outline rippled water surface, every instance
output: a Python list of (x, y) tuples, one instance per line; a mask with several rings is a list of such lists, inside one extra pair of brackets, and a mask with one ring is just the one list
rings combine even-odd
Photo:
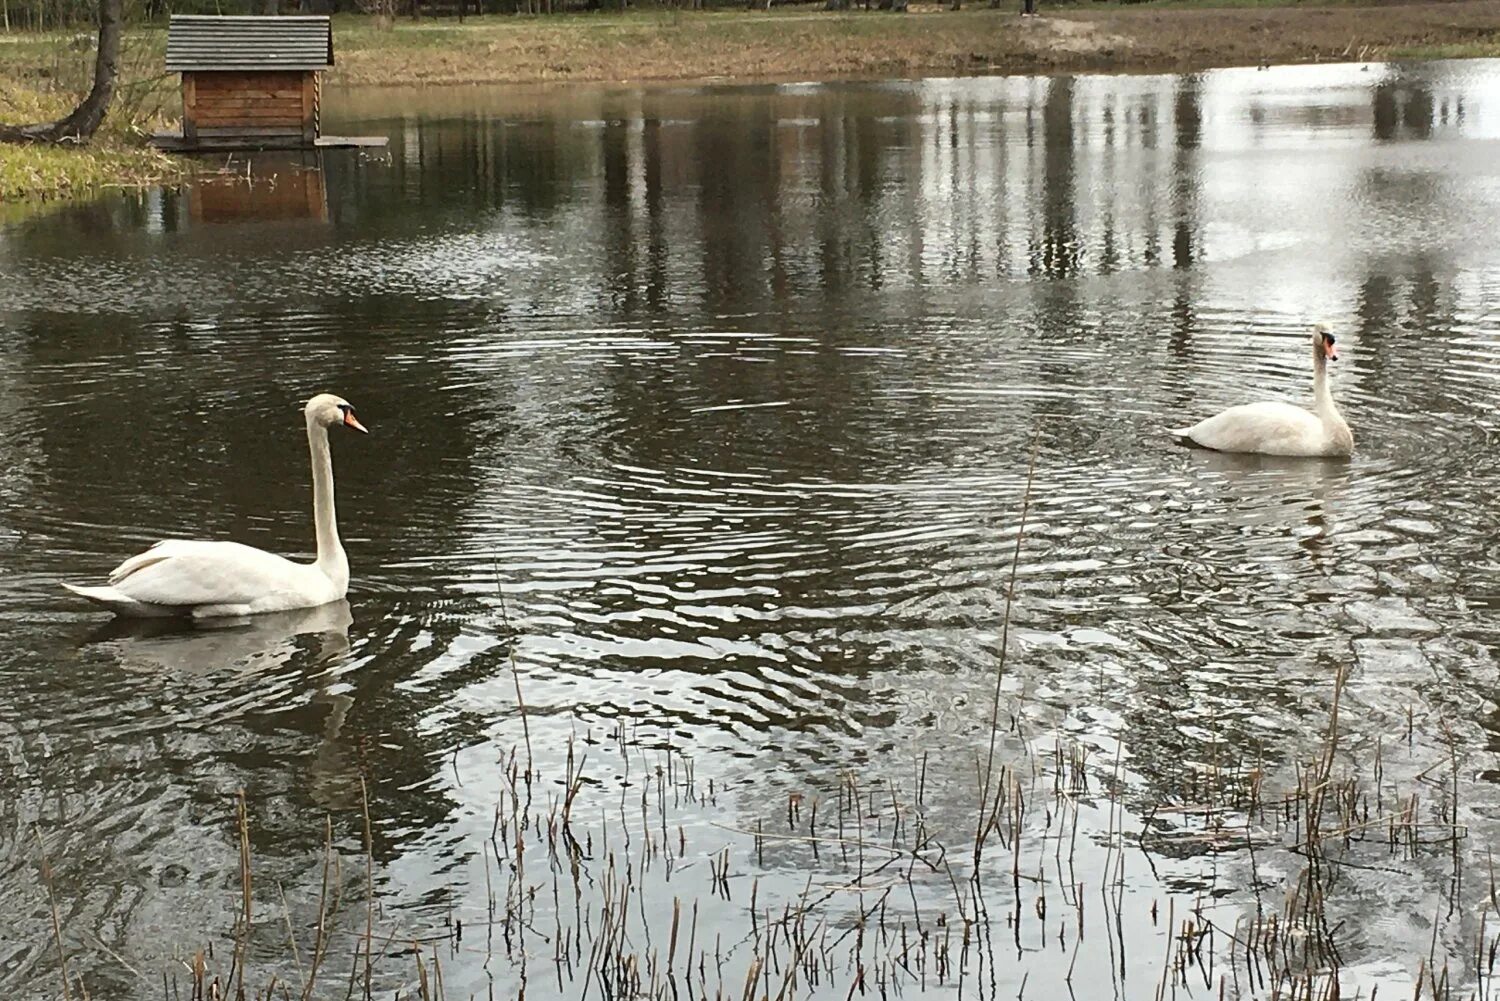
[[(1021, 773), (1040, 744), (1086, 748), (1096, 784), (1125, 794), (1074, 813), (1094, 895), (1119, 850), (1124, 921), (1081, 940), (1097, 996), (1156, 996), (1169, 890), (1219, 902), (1222, 928), (1286, 890), (1298, 857), (1263, 858), (1205, 836), (1170, 840), (1155, 803), (1190, 811), (1202, 770), (1233, 759), (1288, 782), (1322, 754), (1336, 672), (1346, 666), (1343, 755), (1380, 762), (1390, 796), (1418, 794), (1462, 836), (1341, 870), (1330, 893), (1350, 986), (1405, 992), (1430, 954), (1472, 979), (1482, 867), (1500, 828), (1497, 706), (1500, 314), (1500, 64), (1473, 62), (1238, 70), (1179, 76), (990, 79), (695, 89), (330, 93), (336, 131), (388, 133), (391, 156), (327, 154), (321, 174), (264, 158), (244, 178), (60, 209), (0, 230), (0, 924), (0, 986), (9, 998), (55, 995), (58, 960), (41, 857), (49, 858), (72, 959), (97, 997), (161, 997), (161, 969), (211, 936), (232, 937), (240, 901), (235, 792), (245, 789), (257, 872), (256, 953), (271, 965), (293, 924), (307, 951), (317, 914), (325, 814), (350, 871), (350, 937), (364, 931), (361, 781), (367, 783), (379, 925), (389, 953), (493, 920), (501, 860), (485, 855), (529, 739), (540, 803), (564, 798), (569, 737), (586, 765), (593, 850), (643, 817), (640, 760), (691, 765), (696, 788), (660, 838), (701, 881), (720, 843), (852, 780), (972, 834), (979, 762), (987, 756), (1004, 602), (1034, 437), (1036, 465), (1009, 633), (1000, 755)], [(334, 441), (340, 520), (355, 578), (347, 604), (222, 629), (162, 632), (111, 624), (57, 586), (94, 577), (159, 537), (228, 537), (290, 555), (313, 547), (299, 403), (324, 388), (348, 396), (373, 434)], [(1333, 388), (1358, 440), (1350, 463), (1240, 459), (1179, 448), (1162, 431), (1240, 401), (1308, 397), (1307, 323), (1323, 317), (1341, 337)], [(910, 996), (1060, 996), (1075, 943), (1025, 892), (1028, 930), (965, 982), (930, 969), (889, 989)], [(532, 997), (579, 996), (582, 981), (553, 971), (560, 920), (547, 888), (523, 955), (475, 933), (441, 951), (448, 997), (512, 996), (529, 960)], [(752, 885), (778, 909), (805, 891), (805, 843), (739, 843), (732, 898), (703, 911), (743, 984)], [(915, 936), (955, 894), (944, 874), (902, 903)]]

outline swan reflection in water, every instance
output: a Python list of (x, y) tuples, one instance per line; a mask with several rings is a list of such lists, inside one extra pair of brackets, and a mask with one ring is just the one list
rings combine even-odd
[[(1194, 462), (1204, 470), (1217, 474), (1221, 503), (1237, 508), (1236, 524), (1244, 526), (1282, 527), (1295, 532), (1298, 543), (1321, 569), (1332, 570), (1324, 565), (1321, 550), (1329, 543), (1340, 515), (1352, 516), (1344, 496), (1353, 478), (1350, 464), (1343, 459), (1321, 458), (1290, 459), (1253, 454), (1206, 451), (1194, 452)], [(1300, 519), (1306, 526), (1300, 530), (1291, 528), (1294, 521)]]
[[(338, 738), (354, 699), (340, 669), (349, 661), (352, 612), (346, 599), (310, 608), (227, 619), (110, 619), (87, 637), (83, 644), (109, 649), (125, 670), (187, 681), (189, 687), (204, 694), (191, 713), (201, 723), (205, 711), (218, 723), (253, 713), (291, 713), (311, 707), (324, 707), (317, 746), (310, 759), (300, 759), (310, 770), (311, 791), (318, 802), (329, 810), (348, 807), (359, 802), (359, 782), (349, 753)], [(204, 681), (212, 684), (212, 695), (202, 690)]]
[(313, 665), (332, 665), (351, 649), (348, 634), (353, 615), (346, 599), (314, 607), (285, 612), (214, 619), (165, 618), (149, 619), (114, 618), (105, 622), (86, 639), (85, 644), (108, 644), (116, 649), (122, 666), (132, 670), (159, 670), (207, 676), (231, 669), (237, 674), (271, 672), (290, 663), (302, 648), (298, 636), (316, 635), (317, 647), (313, 654)]

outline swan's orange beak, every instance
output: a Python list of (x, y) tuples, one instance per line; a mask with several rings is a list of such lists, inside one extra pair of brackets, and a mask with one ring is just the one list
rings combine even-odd
[(1336, 348), (1332, 341), (1326, 340), (1323, 343), (1324, 352), (1327, 359), (1331, 361), (1338, 361), (1338, 356)]
[(344, 412), (344, 425), (362, 433), (369, 433), (367, 428), (362, 425), (351, 409)]

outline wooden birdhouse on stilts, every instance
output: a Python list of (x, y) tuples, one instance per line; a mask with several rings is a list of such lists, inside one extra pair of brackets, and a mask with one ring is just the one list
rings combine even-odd
[(182, 134), (155, 136), (154, 143), (161, 148), (189, 151), (317, 148), (386, 145), (386, 137), (322, 137), (321, 132), (321, 73), (334, 65), (332, 24), (328, 16), (213, 16), (173, 15), (170, 21), (165, 69), (181, 73), (183, 106)]

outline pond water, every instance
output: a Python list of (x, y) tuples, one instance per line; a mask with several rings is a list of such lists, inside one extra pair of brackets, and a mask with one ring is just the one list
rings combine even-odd
[[(1132, 76), (634, 89), (329, 92), (330, 132), (390, 134), (390, 150), (235, 161), (236, 176), (58, 209), (0, 230), (0, 987), (9, 998), (58, 995), (60, 950), (94, 997), (158, 997), (210, 941), (220, 970), (243, 939), (252, 992), (278, 977), (300, 994), (325, 924), (328, 956), (313, 996), (416, 996), (440, 967), (447, 998), (710, 995), (1059, 997), (1262, 996), (1286, 980), (1256, 979), (1243, 950), (1257, 916), (1316, 913), (1318, 931), (1280, 942), (1282, 974), (1408, 997), (1421, 969), (1488, 992), (1492, 847), (1500, 830), (1499, 622), (1500, 63), (1438, 62)], [(217, 629), (165, 630), (111, 623), (57, 585), (92, 580), (159, 537), (229, 538), (304, 558), (313, 546), (301, 401), (326, 388), (349, 398), (373, 433), (334, 440), (341, 526), (354, 572), (348, 604)], [(1352, 462), (1239, 459), (1182, 448), (1162, 432), (1236, 402), (1309, 396), (1308, 324), (1322, 318), (1340, 335), (1333, 389), (1357, 436)], [(242, 926), (240, 789), (254, 876), (249, 932)], [(1306, 844), (1311, 804), (1340, 818), (1325, 848)], [(973, 832), (998, 796), (1000, 817), (976, 865)]]

